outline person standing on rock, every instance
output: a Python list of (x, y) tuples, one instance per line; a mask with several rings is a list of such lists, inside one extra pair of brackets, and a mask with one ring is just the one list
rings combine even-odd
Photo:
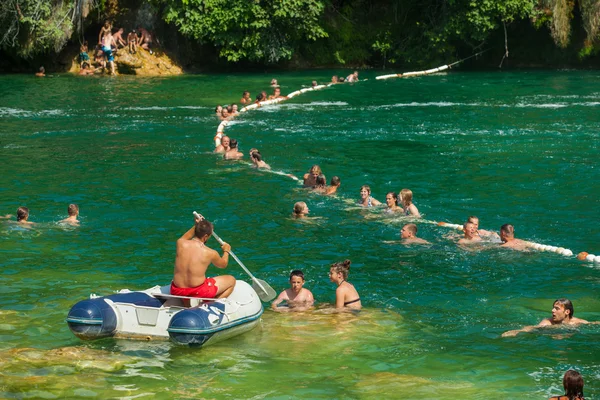
[(103, 36), (102, 49), (104, 53), (106, 61), (108, 64), (111, 76), (115, 74), (115, 66), (114, 62), (113, 45), (116, 49), (116, 43), (112, 34), (113, 33), (109, 33)]
[(134, 55), (137, 51), (138, 43), (138, 38), (136, 32), (136, 30), (131, 30), (133, 31), (129, 33), (127, 37), (127, 43), (129, 48), (129, 52)]

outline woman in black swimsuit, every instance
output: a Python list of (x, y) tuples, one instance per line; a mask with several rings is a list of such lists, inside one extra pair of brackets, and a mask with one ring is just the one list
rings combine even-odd
[(350, 265), (351, 264), (350, 260), (346, 260), (343, 262), (335, 263), (331, 265), (329, 275), (331, 281), (337, 285), (336, 294), (336, 309), (342, 309), (346, 308), (360, 310), (362, 306), (359, 295), (354, 286), (347, 281)]

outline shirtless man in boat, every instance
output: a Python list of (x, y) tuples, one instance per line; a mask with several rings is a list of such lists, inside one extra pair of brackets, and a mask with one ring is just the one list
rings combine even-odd
[(576, 326), (582, 324), (600, 324), (600, 322), (589, 322), (589, 321), (574, 317), (574, 309), (571, 301), (563, 298), (564, 299), (557, 299), (553, 304), (552, 313), (552, 317), (542, 320), (538, 325), (532, 326), (526, 326), (520, 329), (508, 331), (502, 334), (502, 337), (510, 337), (515, 336), (522, 332), (530, 332), (538, 328), (539, 328), (563, 325)]
[(234, 277), (230, 275), (211, 277), (206, 277), (206, 271), (211, 263), (221, 269), (227, 268), (231, 248), (229, 244), (224, 242), (221, 247), (223, 251), (222, 257), (214, 250), (204, 245), (211, 236), (213, 231), (213, 224), (200, 217), (196, 217), (194, 226), (185, 233), (182, 237), (177, 240), (174, 276), (170, 291), (172, 295), (208, 298), (223, 298), (229, 296), (235, 287), (236, 281)]
[(526, 242), (522, 240), (514, 238), (514, 226), (510, 224), (504, 224), (500, 229), (500, 238), (503, 243), (501, 247), (511, 248), (517, 250), (526, 250), (528, 246)]

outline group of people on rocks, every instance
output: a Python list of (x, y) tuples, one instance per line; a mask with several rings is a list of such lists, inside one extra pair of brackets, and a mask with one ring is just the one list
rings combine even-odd
[(111, 22), (106, 20), (98, 35), (98, 43), (94, 49), (94, 63), (91, 62), (89, 54), (88, 42), (84, 41), (80, 47), (79, 60), (80, 68), (79, 75), (90, 75), (96, 73), (100, 73), (106, 70), (113, 75), (115, 74), (115, 62), (114, 58), (119, 49), (127, 48), (131, 54), (135, 54), (140, 47), (152, 54), (153, 36), (149, 31), (141, 26), (129, 32), (124, 39), (124, 28), (120, 28), (114, 33)]

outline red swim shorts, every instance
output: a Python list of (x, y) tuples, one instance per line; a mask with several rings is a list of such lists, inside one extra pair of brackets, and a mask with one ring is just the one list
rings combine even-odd
[(172, 295), (193, 297), (210, 298), (215, 298), (218, 290), (215, 279), (213, 278), (206, 278), (203, 284), (197, 287), (191, 288), (178, 288), (172, 281), (170, 291)]

